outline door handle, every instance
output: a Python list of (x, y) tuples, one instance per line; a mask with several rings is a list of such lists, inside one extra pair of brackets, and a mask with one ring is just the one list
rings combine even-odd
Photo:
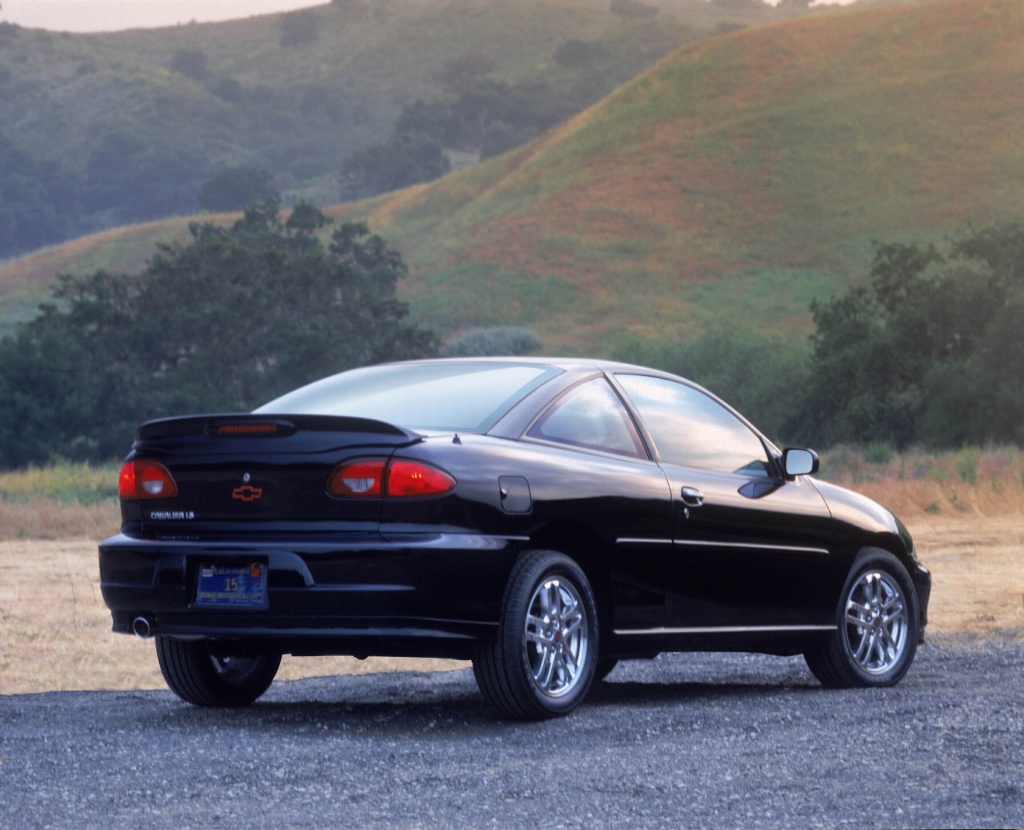
[(704, 501), (704, 494), (699, 490), (692, 487), (683, 487), (681, 490), (681, 498), (684, 504), (689, 507), (698, 507), (702, 505)]

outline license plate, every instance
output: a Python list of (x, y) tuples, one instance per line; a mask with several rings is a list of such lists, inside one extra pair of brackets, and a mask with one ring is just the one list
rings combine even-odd
[(257, 563), (241, 565), (222, 565), (204, 564), (200, 566), (196, 599), (196, 604), (207, 607), (264, 608), (267, 603), (267, 566)]

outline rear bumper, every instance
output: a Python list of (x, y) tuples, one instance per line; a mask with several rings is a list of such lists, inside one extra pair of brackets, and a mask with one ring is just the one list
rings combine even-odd
[[(366, 534), (343, 539), (309, 536), (241, 541), (133, 538), (122, 534), (106, 540), (98, 547), (102, 597), (111, 612), (115, 632), (131, 633), (133, 620), (144, 617), (152, 633), (170, 637), (245, 640), (258, 649), (300, 654), (374, 654), (451, 656), (466, 653), (474, 641), (495, 636), (505, 585), (523, 540), (472, 534), (433, 533), (392, 535)], [(267, 567), (267, 600), (265, 608), (212, 608), (196, 605), (196, 592), (201, 565), (256, 564)]]

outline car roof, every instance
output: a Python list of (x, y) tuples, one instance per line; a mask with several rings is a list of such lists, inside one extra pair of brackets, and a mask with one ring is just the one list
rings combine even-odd
[(470, 356), (431, 358), (418, 360), (400, 361), (388, 365), (415, 364), (433, 364), (481, 362), (530, 364), (550, 366), (568, 371), (572, 370), (589, 369), (608, 371), (622, 369), (638, 370), (658, 374), (668, 374), (658, 370), (638, 365), (598, 358), (546, 356)]

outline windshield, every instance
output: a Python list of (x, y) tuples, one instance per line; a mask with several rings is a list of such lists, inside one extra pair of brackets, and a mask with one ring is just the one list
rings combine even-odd
[(485, 361), (454, 361), (395, 364), (362, 368), (335, 375), (302, 387), (268, 403), (255, 411), (261, 414), (314, 414), (365, 417), (408, 428), (485, 432), (503, 415), (530, 392), (561, 371), (557, 368), (535, 364)]

